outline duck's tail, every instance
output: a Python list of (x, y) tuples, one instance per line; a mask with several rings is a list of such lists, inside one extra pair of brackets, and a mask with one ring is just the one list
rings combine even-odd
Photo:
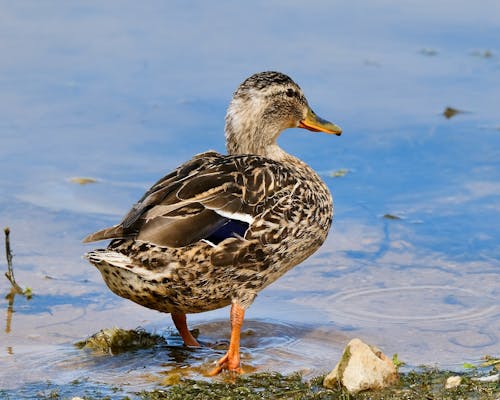
[(103, 229), (88, 235), (83, 239), (83, 243), (87, 243), (92, 242), (108, 239), (125, 238), (129, 235), (125, 234), (125, 233), (122, 225), (115, 225), (115, 226)]

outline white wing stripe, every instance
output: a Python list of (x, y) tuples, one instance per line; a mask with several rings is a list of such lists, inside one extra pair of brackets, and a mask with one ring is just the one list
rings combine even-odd
[(242, 221), (248, 223), (250, 226), (254, 221), (254, 219), (252, 215), (243, 213), (236, 212), (234, 213), (226, 212), (222, 210), (218, 209), (214, 209), (213, 211), (220, 215), (220, 216), (231, 219)]

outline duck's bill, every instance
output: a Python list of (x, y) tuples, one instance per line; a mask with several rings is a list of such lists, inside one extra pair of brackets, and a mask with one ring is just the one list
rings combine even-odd
[(307, 129), (311, 131), (318, 132), (323, 132), (331, 134), (341, 135), (342, 129), (338, 126), (328, 121), (323, 119), (315, 114), (310, 108), (305, 118), (299, 122), (299, 127), (302, 128)]

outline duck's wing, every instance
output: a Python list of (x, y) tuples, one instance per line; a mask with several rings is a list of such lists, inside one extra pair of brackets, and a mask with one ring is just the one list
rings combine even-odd
[(257, 214), (261, 212), (266, 198), (274, 190), (275, 184), (272, 173), (265, 168), (256, 168), (260, 158), (254, 156), (240, 157), (222, 156), (214, 152), (208, 152), (196, 156), (160, 180), (148, 190), (140, 201), (132, 208), (119, 225), (99, 231), (86, 237), (84, 242), (116, 238), (128, 238), (152, 243), (160, 246), (181, 247), (203, 240), (216, 244), (229, 237), (243, 236)]

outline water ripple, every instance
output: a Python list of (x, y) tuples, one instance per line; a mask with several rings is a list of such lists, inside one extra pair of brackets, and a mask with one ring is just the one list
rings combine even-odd
[(419, 286), (403, 286), (387, 288), (360, 288), (349, 291), (344, 291), (329, 297), (329, 302), (335, 311), (335, 315), (341, 318), (355, 319), (370, 323), (392, 323), (431, 322), (435, 321), (448, 322), (460, 322), (486, 318), (495, 314), (499, 309), (498, 303), (493, 297), (468, 289), (444, 285), (421, 285)]

